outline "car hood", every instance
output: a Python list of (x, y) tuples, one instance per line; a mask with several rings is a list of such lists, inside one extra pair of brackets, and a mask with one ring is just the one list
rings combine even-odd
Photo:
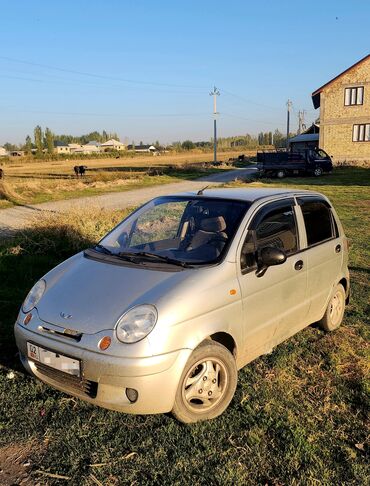
[(141, 304), (154, 304), (179, 282), (185, 279), (190, 270), (176, 271), (172, 272), (120, 265), (116, 265), (84, 257), (82, 253), (63, 263), (54, 269), (45, 276), (47, 287), (44, 295), (37, 306), (39, 316), (42, 321), (81, 332), (91, 334), (114, 327), (119, 317), (131, 307)]

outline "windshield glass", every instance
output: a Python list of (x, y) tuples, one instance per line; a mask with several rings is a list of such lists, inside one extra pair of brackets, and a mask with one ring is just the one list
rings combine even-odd
[(317, 151), (316, 152), (318, 157), (321, 158), (328, 158), (328, 155), (321, 149), (317, 149)]
[[(250, 204), (246, 202), (207, 198), (169, 197), (161, 197), (150, 202), (131, 215), (119, 225), (99, 243), (115, 255), (136, 255), (144, 258), (157, 257), (162, 257), (190, 264), (200, 264), (216, 262), (220, 260), (231, 242), (242, 218)], [(165, 262), (165, 258), (160, 260)]]

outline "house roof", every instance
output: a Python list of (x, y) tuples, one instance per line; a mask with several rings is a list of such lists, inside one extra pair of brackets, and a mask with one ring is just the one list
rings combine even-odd
[(86, 144), (85, 145), (93, 146), (97, 146), (97, 147), (101, 145), (102, 144), (96, 141), (90, 141)]
[(313, 104), (316, 110), (320, 105), (320, 95), (323, 90), (329, 85), (346, 73), (350, 71), (352, 69), (364, 62), (370, 59), (370, 53), (363, 58), (358, 61), (354, 64), (338, 75), (336, 76), (326, 83), (312, 93), (312, 98)]
[(54, 147), (67, 147), (68, 145), (68, 144), (62, 141), (56, 140), (58, 141), (54, 141)]
[(101, 144), (103, 146), (119, 146), (123, 145), (122, 143), (114, 139), (111, 139)]
[(305, 133), (304, 134), (300, 134), (296, 136), (289, 139), (289, 143), (302, 142), (308, 142), (315, 141), (319, 141), (319, 133), (308, 133), (310, 134)]

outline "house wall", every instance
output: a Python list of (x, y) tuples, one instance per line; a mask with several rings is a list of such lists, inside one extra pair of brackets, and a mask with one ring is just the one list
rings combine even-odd
[[(352, 142), (353, 124), (359, 124), (370, 123), (370, 57), (368, 59), (341, 76), (322, 91), (320, 97), (320, 148), (324, 149), (333, 159), (336, 162), (356, 160), (367, 161), (370, 163), (370, 141), (358, 142)], [(345, 87), (364, 86), (364, 98), (363, 105), (344, 106)]]
[(70, 152), (70, 148), (67, 146), (57, 146), (56, 149), (55, 148), (57, 154), (63, 154), (68, 153)]

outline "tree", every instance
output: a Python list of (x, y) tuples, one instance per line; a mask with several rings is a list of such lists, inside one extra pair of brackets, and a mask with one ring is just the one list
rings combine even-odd
[(181, 144), (182, 148), (186, 150), (190, 150), (194, 148), (195, 147), (194, 143), (190, 140), (186, 140)]
[(44, 145), (47, 150), (48, 155), (49, 154), (52, 154), (54, 151), (54, 135), (49, 128), (46, 128), (44, 138)]
[(43, 151), (43, 135), (41, 127), (39, 125), (35, 127), (34, 132), (34, 142), (36, 149), (36, 155), (38, 156), (42, 155)]
[(4, 149), (9, 152), (13, 151), (18, 150), (18, 149), (17, 145), (9, 143), (10, 142), (8, 142), (3, 145)]
[(29, 154), (32, 152), (32, 141), (30, 136), (28, 134), (25, 140), (25, 144), (24, 148), (26, 153)]

